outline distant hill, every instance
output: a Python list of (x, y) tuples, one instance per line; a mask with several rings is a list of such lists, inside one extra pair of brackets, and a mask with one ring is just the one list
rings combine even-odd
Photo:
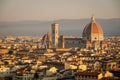
[[(15, 22), (0, 22), (0, 36), (5, 36), (9, 35), (18, 36), (43, 36), (47, 31), (51, 31), (51, 24), (54, 22), (50, 21), (19, 21)], [(61, 34), (65, 35), (69, 35), (82, 36), (82, 32), (84, 28), (86, 25), (87, 24), (90, 22), (90, 19), (65, 19), (61, 20), (56, 20), (55, 22), (59, 24), (59, 32), (60, 36)], [(112, 36), (112, 35), (116, 36), (120, 36), (120, 18), (114, 18), (112, 19), (96, 19), (96, 21), (100, 24), (103, 29), (105, 36)]]

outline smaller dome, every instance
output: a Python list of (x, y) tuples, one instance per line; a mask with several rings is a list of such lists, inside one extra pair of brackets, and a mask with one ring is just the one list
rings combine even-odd
[(48, 33), (44, 35), (42, 39), (43, 41), (47, 41), (52, 42), (52, 38), (49, 32), (46, 32)]
[(47, 34), (45, 34), (42, 38), (42, 40), (46, 41), (47, 39)]

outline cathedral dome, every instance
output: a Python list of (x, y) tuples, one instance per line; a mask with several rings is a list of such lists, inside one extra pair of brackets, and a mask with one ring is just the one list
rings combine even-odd
[(48, 33), (44, 35), (42, 39), (43, 41), (47, 41), (52, 42), (52, 38), (49, 32), (46, 32)]
[[(100, 25), (95, 21), (94, 16), (93, 17), (92, 15), (91, 22), (86, 25), (83, 31), (83, 35), (82, 33), (83, 38), (87, 39), (88, 40), (94, 39), (92, 38), (95, 37), (93, 38), (98, 40), (99, 39), (99, 40), (103, 40), (103, 31)], [(100, 37), (101, 38), (99, 38), (99, 37)], [(98, 38), (98, 39), (97, 39), (97, 38)]]

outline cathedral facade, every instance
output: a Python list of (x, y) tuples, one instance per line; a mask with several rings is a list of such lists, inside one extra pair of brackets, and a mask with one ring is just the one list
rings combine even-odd
[[(82, 34), (82, 37), (67, 36), (61, 35), (59, 37), (59, 24), (55, 23), (52, 24), (52, 36), (48, 35), (53, 39), (51, 40), (50, 38), (50, 41), (52, 41), (51, 48), (77, 48), (75, 47), (82, 48), (90, 48), (97, 49), (106, 47), (104, 39), (104, 33), (101, 27), (95, 20), (94, 16), (92, 16), (90, 21), (85, 27)], [(49, 43), (48, 40), (47, 43)]]

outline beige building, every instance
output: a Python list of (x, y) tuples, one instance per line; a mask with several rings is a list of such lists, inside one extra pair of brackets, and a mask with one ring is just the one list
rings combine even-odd
[(114, 70), (119, 69), (119, 66), (117, 61), (104, 61), (103, 60), (102, 65), (103, 70)]
[(59, 38), (59, 47), (64, 48), (71, 48), (80, 47), (84, 44), (82, 44), (83, 42), (81, 37), (67, 36), (63, 36), (62, 34)]
[[(75, 80), (109, 80), (109, 79), (102, 79), (105, 78), (109, 78), (113, 77), (113, 74), (108, 71), (107, 71), (103, 73), (102, 73), (95, 71), (89, 72), (91, 71), (85, 71), (81, 72), (76, 72), (75, 75)], [(110, 80), (113, 80), (111, 78)]]
[(9, 49), (5, 48), (0, 48), (0, 54), (4, 54), (9, 53)]

